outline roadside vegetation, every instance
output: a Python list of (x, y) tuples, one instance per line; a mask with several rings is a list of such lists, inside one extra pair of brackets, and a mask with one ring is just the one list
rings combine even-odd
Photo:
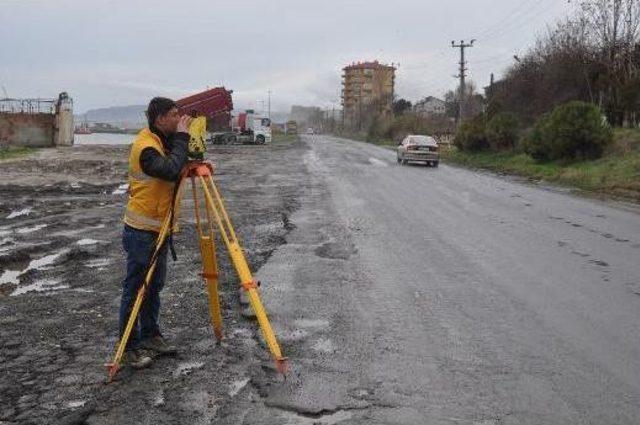
[(640, 2), (633, 0), (600, 1), (578, 0), (574, 15), (556, 23), (523, 55), (514, 55), (514, 64), (480, 94), (471, 80), (462, 89), (452, 90), (444, 95), (444, 109), (437, 113), (425, 113), (405, 99), (393, 99), (391, 110), (379, 104), (364, 105), (360, 111), (355, 128), (341, 132), (342, 136), (392, 148), (408, 134), (423, 134), (435, 137), (441, 145), (440, 153), (444, 161), (547, 181), (640, 202), (640, 31)]
[(9, 159), (19, 157), (26, 156), (34, 152), (36, 148), (22, 147), (7, 147), (5, 148), (0, 148), (0, 160)]
[[(437, 116), (426, 118), (407, 111), (396, 111), (394, 116), (385, 116), (382, 115), (374, 117), (366, 133), (348, 135), (348, 137), (378, 145), (395, 147), (407, 134), (422, 134), (436, 136), (451, 133), (454, 127), (453, 123), (450, 118), (443, 116)], [(398, 103), (407, 102), (403, 99), (399, 99), (394, 105)]]
[[(536, 159), (521, 146), (510, 150), (495, 151), (487, 149), (473, 151), (461, 149), (457, 146), (453, 150), (441, 152), (445, 161), (469, 167), (486, 169), (569, 186), (606, 195), (640, 202), (640, 130), (618, 128), (611, 130), (611, 142), (607, 144), (601, 156), (597, 158), (566, 159)], [(532, 143), (526, 134), (522, 139), (523, 144)]]
[(536, 42), (525, 56), (514, 56), (515, 62), (506, 72), (503, 78), (487, 89), (483, 113), (469, 114), (455, 134), (453, 150), (442, 153), (446, 161), (472, 167), (483, 168), (566, 185), (589, 191), (640, 201), (640, 41), (636, 30), (640, 24), (640, 4), (631, 0), (622, 0), (615, 2), (580, 1), (577, 14), (559, 23)]
[(291, 144), (297, 142), (299, 138), (298, 134), (285, 134), (282, 132), (273, 132), (272, 135), (272, 144)]

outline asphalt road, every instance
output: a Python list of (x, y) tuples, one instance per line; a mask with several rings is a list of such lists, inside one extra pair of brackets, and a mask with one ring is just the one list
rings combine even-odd
[(264, 404), (243, 406), (244, 423), (299, 423), (504, 424), (640, 424), (640, 217), (633, 207), (585, 199), (557, 189), (541, 187), (488, 174), (442, 165), (438, 168), (396, 165), (394, 152), (368, 144), (317, 135), (302, 137), (311, 146), (300, 159), (310, 171), (298, 209), (289, 219), (295, 227), (257, 275), (270, 284), (262, 291), (286, 354), (291, 357), (292, 373), (286, 382), (276, 385), (253, 378), (253, 385), (264, 398)]

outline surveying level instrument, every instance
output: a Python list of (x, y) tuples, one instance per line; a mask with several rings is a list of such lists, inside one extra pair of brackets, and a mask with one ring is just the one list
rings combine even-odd
[[(192, 159), (183, 169), (177, 185), (172, 207), (164, 218), (144, 280), (139, 290), (122, 337), (119, 342), (112, 362), (107, 364), (108, 370), (108, 382), (111, 382), (119, 370), (122, 357), (134, 326), (155, 269), (160, 250), (173, 231), (186, 181), (190, 179), (194, 205), (196, 226), (202, 260), (202, 275), (207, 285), (209, 308), (215, 336), (219, 343), (222, 338), (222, 322), (218, 286), (218, 272), (214, 228), (216, 227), (223, 241), (240, 281), (240, 285), (247, 293), (251, 307), (255, 313), (267, 346), (275, 361), (277, 370), (284, 375), (288, 369), (287, 358), (282, 356), (280, 348), (258, 293), (259, 283), (253, 277), (224, 205), (223, 200), (213, 178), (213, 165), (200, 159)], [(202, 158), (205, 150), (204, 135), (206, 128), (206, 117), (199, 117), (192, 121), (189, 128), (191, 139), (189, 146), (189, 157), (194, 158)]]

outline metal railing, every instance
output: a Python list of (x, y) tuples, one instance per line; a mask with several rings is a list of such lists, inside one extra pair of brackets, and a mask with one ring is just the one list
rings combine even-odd
[(11, 113), (34, 114), (54, 114), (56, 111), (56, 106), (57, 100), (49, 99), (42, 99), (38, 98), (34, 99), (17, 99), (5, 98), (0, 100), (0, 113)]

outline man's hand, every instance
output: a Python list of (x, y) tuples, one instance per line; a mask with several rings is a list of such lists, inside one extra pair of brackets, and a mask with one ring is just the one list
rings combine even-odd
[(192, 120), (191, 116), (186, 115), (182, 115), (179, 120), (176, 130), (176, 132), (180, 132), (187, 133), (189, 132), (189, 127)]

